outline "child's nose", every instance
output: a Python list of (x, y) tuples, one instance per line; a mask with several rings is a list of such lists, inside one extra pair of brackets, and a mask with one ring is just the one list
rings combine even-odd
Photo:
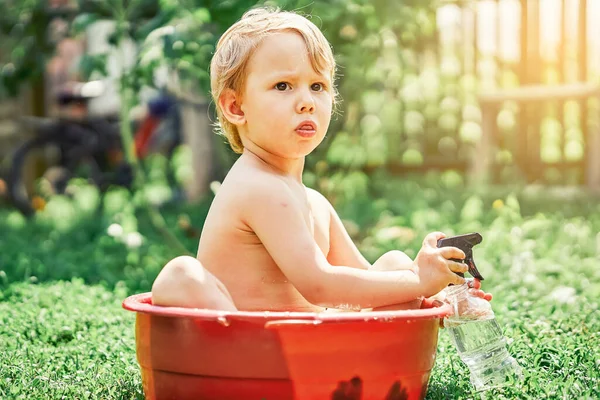
[(305, 112), (312, 113), (314, 112), (314, 105), (304, 105), (300, 107), (300, 112), (303, 113)]
[(297, 112), (300, 113), (313, 113), (315, 110), (315, 103), (313, 97), (308, 93), (304, 93), (300, 99), (297, 106)]

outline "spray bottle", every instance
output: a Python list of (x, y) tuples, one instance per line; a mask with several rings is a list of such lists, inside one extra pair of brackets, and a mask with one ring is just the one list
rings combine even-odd
[[(452, 341), (462, 360), (469, 368), (471, 382), (477, 391), (483, 391), (503, 385), (509, 376), (521, 377), (521, 369), (517, 362), (507, 351), (505, 338), (488, 301), (470, 294), (467, 283), (460, 285), (450, 285), (445, 289), (446, 299), (453, 307), (455, 313), (444, 320), (444, 324), (450, 334)], [(478, 232), (464, 235), (441, 239), (438, 242), (438, 247), (452, 246), (461, 249), (466, 255), (465, 260), (453, 260), (468, 264), (468, 272), (475, 278), (481, 281), (484, 279), (476, 267), (473, 257), (473, 247), (482, 242), (482, 237)], [(463, 278), (463, 273), (456, 273)]]

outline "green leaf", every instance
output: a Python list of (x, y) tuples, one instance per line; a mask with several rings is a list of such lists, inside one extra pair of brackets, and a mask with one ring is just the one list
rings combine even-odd
[(195, 10), (193, 14), (195, 22), (198, 23), (207, 23), (211, 21), (211, 16), (210, 11), (206, 8), (200, 8), (196, 10)]
[(78, 15), (73, 21), (71, 25), (71, 31), (73, 35), (78, 35), (82, 33), (92, 24), (98, 20), (98, 16), (94, 14), (88, 13), (84, 13)]
[(107, 57), (108, 55), (104, 53), (95, 55), (85, 54), (81, 58), (79, 66), (81, 72), (85, 80), (89, 80), (94, 72), (98, 72), (104, 77), (108, 75), (106, 67), (107, 63)]

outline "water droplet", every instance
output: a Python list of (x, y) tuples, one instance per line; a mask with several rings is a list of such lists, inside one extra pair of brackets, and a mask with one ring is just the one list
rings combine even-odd
[(225, 317), (223, 316), (221, 316), (217, 318), (217, 322), (221, 325), (225, 327), (228, 327), (230, 325), (230, 321)]

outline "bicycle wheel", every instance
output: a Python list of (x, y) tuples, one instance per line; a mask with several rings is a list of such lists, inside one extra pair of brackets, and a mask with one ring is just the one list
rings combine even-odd
[(36, 152), (53, 146), (67, 148), (68, 156), (57, 165), (48, 165), (40, 176), (50, 185), (46, 186), (47, 194), (63, 194), (70, 179), (75, 176), (74, 172), (82, 166), (86, 166), (88, 178), (98, 187), (103, 180), (101, 171), (96, 161), (85, 146), (65, 140), (65, 132), (61, 128), (52, 132), (48, 132), (25, 143), (14, 152), (10, 170), (7, 177), (7, 188), (9, 201), (26, 216), (32, 216), (36, 210), (36, 202), (42, 202), (42, 197), (38, 195), (35, 189), (27, 190), (24, 177), (28, 157)]
[[(24, 215), (29, 216), (33, 215), (35, 211), (32, 200), (34, 196), (32, 192), (25, 187), (24, 177), (27, 159), (35, 152), (56, 144), (59, 138), (57, 134), (47, 134), (42, 136), (34, 138), (26, 142), (18, 148), (13, 154), (11, 165), (7, 177), (7, 190), (9, 199), (15, 207), (21, 211)], [(57, 185), (64, 183), (65, 185), (69, 178), (67, 170), (57, 172), (52, 173), (57, 177)]]

